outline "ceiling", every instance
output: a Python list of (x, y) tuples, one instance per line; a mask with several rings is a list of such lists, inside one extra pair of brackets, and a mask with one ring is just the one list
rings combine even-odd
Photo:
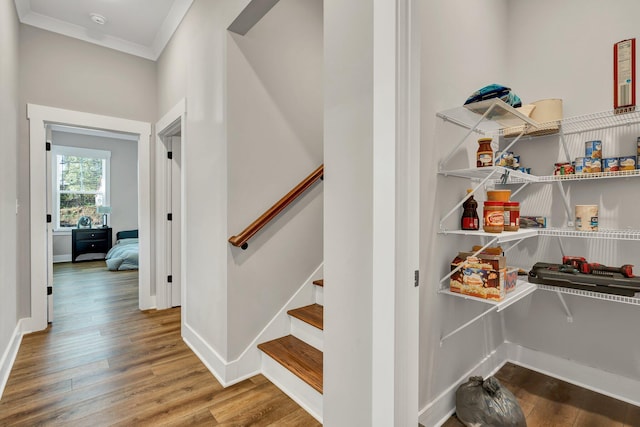
[[(157, 60), (194, 0), (15, 0), (20, 22), (57, 33), (152, 60)], [(102, 15), (107, 21), (101, 26), (91, 19), (91, 13)]]

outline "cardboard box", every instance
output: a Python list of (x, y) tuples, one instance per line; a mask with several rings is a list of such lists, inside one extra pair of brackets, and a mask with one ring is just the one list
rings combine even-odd
[(453, 274), (450, 279), (450, 291), (485, 299), (490, 299), (498, 301), (502, 300), (506, 295), (505, 279), (506, 273), (506, 268), (502, 267), (506, 264), (506, 258), (502, 256), (486, 255), (481, 254), (477, 257), (467, 257), (465, 252), (461, 252), (453, 261), (451, 265), (452, 271), (462, 263), (462, 268)]
[(519, 268), (517, 268), (510, 267), (505, 270), (505, 279), (504, 277), (505, 289), (506, 293), (512, 292), (515, 288), (517, 283), (518, 273)]

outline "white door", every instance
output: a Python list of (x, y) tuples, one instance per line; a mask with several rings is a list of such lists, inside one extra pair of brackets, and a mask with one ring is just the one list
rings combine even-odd
[(52, 175), (53, 168), (51, 150), (52, 139), (51, 129), (48, 124), (46, 127), (46, 157), (45, 161), (46, 167), (46, 209), (47, 215), (46, 234), (47, 248), (46, 273), (47, 281), (46, 285), (47, 289), (47, 322), (51, 323), (53, 320), (53, 236), (52, 232), (53, 228), (52, 218), (53, 214), (54, 204), (52, 200), (53, 186), (54, 181)]
[(173, 217), (170, 223), (169, 241), (167, 246), (170, 253), (170, 261), (172, 281), (170, 285), (171, 289), (171, 296), (170, 307), (181, 306), (181, 209), (181, 179), (182, 175), (181, 158), (181, 136), (172, 136), (170, 143), (170, 150), (172, 154), (169, 164), (170, 172), (169, 170), (170, 183), (169, 188), (170, 192), (169, 199), (169, 211)]

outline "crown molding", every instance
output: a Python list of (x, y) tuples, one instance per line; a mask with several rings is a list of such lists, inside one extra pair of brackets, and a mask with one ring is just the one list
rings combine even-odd
[(30, 0), (14, 0), (20, 21), (22, 23), (105, 47), (154, 61), (157, 60), (191, 6), (193, 0), (176, 0), (155, 36), (154, 40), (150, 46), (134, 43), (120, 38), (99, 33), (78, 25), (73, 24), (33, 12), (30, 6)]

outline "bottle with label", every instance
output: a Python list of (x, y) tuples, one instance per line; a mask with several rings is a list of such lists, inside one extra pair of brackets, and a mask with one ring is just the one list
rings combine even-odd
[(492, 138), (479, 138), (478, 141), (479, 147), (477, 151), (477, 167), (489, 167), (493, 166), (493, 151), (491, 147)]
[[(477, 203), (474, 198), (472, 194), (463, 204), (464, 211), (461, 220), (461, 230), (479, 230), (479, 218), (477, 212), (478, 203)], [(468, 188), (467, 194), (471, 193), (473, 190)]]

